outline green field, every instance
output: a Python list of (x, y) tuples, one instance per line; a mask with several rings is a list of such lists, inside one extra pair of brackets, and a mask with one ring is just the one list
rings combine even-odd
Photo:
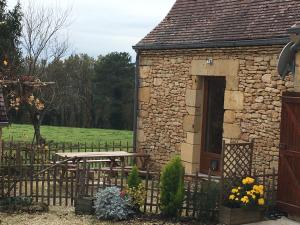
[[(41, 126), (41, 133), (44, 138), (46, 138), (47, 142), (51, 141), (58, 142), (66, 142), (79, 143), (77, 142), (85, 143), (83, 142), (89, 143), (108, 142), (113, 141), (132, 142), (133, 132), (131, 131), (127, 131), (113, 130), (103, 129), (81, 128), (62, 127), (50, 126)], [(34, 131), (32, 125), (25, 125), (13, 124), (3, 129), (3, 139), (6, 141), (11, 140), (18, 141), (31, 142), (33, 137)]]

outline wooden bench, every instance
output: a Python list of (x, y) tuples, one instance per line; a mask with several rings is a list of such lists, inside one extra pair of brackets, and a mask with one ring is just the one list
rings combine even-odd
[[(107, 172), (107, 173), (112, 172), (122, 172), (122, 167), (116, 166), (118, 167), (109, 168), (111, 167), (104, 167), (100, 168), (100, 171)], [(123, 169), (124, 173), (127, 174), (131, 171), (133, 167), (131, 166), (125, 166)], [(139, 174), (144, 175), (142, 176), (147, 175), (147, 171), (145, 170), (139, 170)], [(150, 172), (149, 170), (149, 174), (152, 175), (157, 174), (154, 172)]]
[[(109, 159), (96, 159), (92, 160), (92, 159), (90, 160), (86, 160), (87, 163), (102, 163), (100, 162), (107, 163), (111, 163), (112, 161)], [(72, 160), (65, 162), (68, 164), (74, 164), (74, 161), (70, 161)], [(63, 161), (56, 161), (56, 164), (61, 164), (61, 163)], [(119, 159), (117, 159), (113, 162), (120, 162), (121, 160)], [(79, 160), (81, 161), (77, 161), (80, 163), (84, 163), (84, 160)], [(54, 164), (54, 162), (52, 161), (49, 163)], [(62, 164), (63, 165), (64, 165), (66, 164)]]
[[(73, 173), (76, 178), (76, 173), (79, 172), (79, 173), (84, 172), (84, 169), (70, 168), (68, 168), (67, 171)], [(88, 170), (88, 179), (93, 180), (94, 178), (94, 171), (92, 170)]]

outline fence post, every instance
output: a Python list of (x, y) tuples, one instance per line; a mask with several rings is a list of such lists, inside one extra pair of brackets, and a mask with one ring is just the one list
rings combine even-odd
[(144, 213), (146, 213), (147, 208), (147, 204), (148, 190), (149, 175), (149, 168), (147, 165), (147, 169), (146, 172), (147, 170), (146, 174), (145, 187), (146, 194), (145, 198), (144, 207)]
[(105, 151), (109, 150), (108, 149), (108, 145), (106, 140), (105, 144), (104, 148), (105, 146)]
[(189, 214), (190, 206), (190, 200), (191, 186), (190, 182), (189, 180), (186, 192), (186, 216), (190, 215)]
[[(53, 205), (56, 205), (56, 182), (57, 170), (57, 166), (54, 167), (53, 176)], [(53, 159), (53, 162), (55, 166), (57, 162), (57, 157), (55, 154), (53, 157), (54, 161)]]
[(121, 189), (123, 189), (123, 183), (124, 175), (124, 171), (125, 157), (121, 157)]
[[(157, 197), (156, 200), (157, 198), (156, 211), (156, 215), (158, 213), (160, 198), (160, 185), (161, 173), (158, 173), (158, 177), (157, 180), (158, 178), (157, 185)], [(155, 180), (153, 179), (152, 179), (153, 181)]]
[(275, 181), (276, 177), (275, 173), (276, 173), (275, 169), (273, 166), (272, 173), (272, 204), (274, 205), (276, 197), (276, 195), (275, 191), (276, 185)]

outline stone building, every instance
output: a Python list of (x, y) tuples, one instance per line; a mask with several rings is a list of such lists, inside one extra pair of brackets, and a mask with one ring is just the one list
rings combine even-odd
[(157, 168), (163, 165), (175, 154), (180, 154), (185, 165), (186, 173), (207, 172), (209, 168), (213, 166), (218, 169), (223, 140), (228, 141), (255, 141), (253, 162), (256, 169), (263, 168), (270, 169), (278, 166), (281, 102), (281, 95), (283, 91), (293, 90), (294, 85), (291, 75), (283, 82), (278, 75), (277, 68), (278, 57), (282, 49), (289, 41), (287, 29), (300, 19), (300, 2), (295, 0), (272, 0), (268, 1), (254, 0), (177, 0), (168, 14), (160, 24), (138, 43), (134, 47), (137, 53), (137, 92), (135, 141), (137, 150), (151, 154), (152, 165)]

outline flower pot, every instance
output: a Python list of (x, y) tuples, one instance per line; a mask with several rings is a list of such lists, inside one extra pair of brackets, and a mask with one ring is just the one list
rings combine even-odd
[(223, 205), (220, 209), (219, 219), (221, 224), (232, 225), (237, 225), (251, 223), (261, 221), (263, 218), (264, 207), (256, 208), (231, 208), (224, 206)]
[(80, 197), (75, 200), (75, 214), (84, 215), (90, 215), (94, 214), (94, 202), (95, 198), (93, 197)]

